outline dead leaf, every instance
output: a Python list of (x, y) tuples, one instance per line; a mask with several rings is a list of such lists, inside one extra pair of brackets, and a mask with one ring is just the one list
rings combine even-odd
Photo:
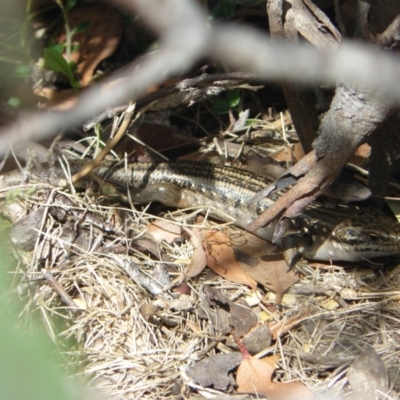
[(243, 342), (250, 354), (256, 354), (267, 348), (271, 345), (272, 339), (271, 332), (267, 324), (260, 324), (249, 332), (246, 336), (243, 337)]
[[(103, 4), (83, 4), (81, 3), (72, 9), (69, 16), (69, 24), (71, 29), (84, 22), (88, 22), (90, 26), (82, 32), (78, 33), (73, 36), (73, 45), (77, 45), (77, 50), (71, 53), (70, 61), (74, 62), (77, 66), (77, 71), (81, 77), (80, 82), (83, 87), (87, 86), (92, 80), (94, 71), (98, 64), (103, 60), (113, 54), (119, 43), (122, 33), (122, 24), (120, 16), (113, 8)], [(77, 93), (72, 89), (59, 90), (48, 87), (42, 88), (34, 89), (34, 95), (39, 96), (43, 98), (39, 108), (49, 108), (62, 111), (72, 108), (77, 103)], [(58, 38), (58, 43), (65, 43), (66, 39), (65, 32), (62, 32)]]
[[(244, 337), (243, 335), (242, 341), (247, 351), (252, 355), (254, 355), (262, 351), (270, 346), (272, 341), (272, 336), (269, 328), (266, 323), (262, 323), (251, 329)], [(231, 338), (228, 338), (226, 344), (227, 346), (232, 348), (236, 350), (237, 349), (236, 345)]]
[[(73, 45), (78, 44), (79, 48), (75, 51), (71, 53), (71, 59), (77, 66), (77, 70), (81, 77), (81, 83), (83, 87), (87, 86), (92, 80), (94, 71), (99, 62), (112, 55), (117, 47), (119, 43), (122, 33), (122, 22), (119, 14), (111, 7), (107, 5), (96, 3), (94, 4), (80, 3), (70, 11), (69, 20), (70, 27), (71, 29), (86, 21), (90, 22), (88, 28), (82, 32), (78, 33), (73, 36)], [(65, 42), (65, 33), (60, 36), (58, 41), (61, 43)]]
[(142, 305), (139, 311), (144, 320), (157, 325), (157, 320), (155, 316), (159, 309), (159, 307), (152, 303), (147, 303), (143, 305)]
[(258, 319), (253, 310), (248, 307), (244, 304), (230, 301), (219, 289), (208, 286), (204, 286), (204, 291), (206, 300), (209, 306), (213, 307), (214, 315), (209, 312), (209, 317), (215, 329), (226, 334), (231, 332), (236, 337), (240, 338), (248, 333), (253, 328), (257, 325)]
[[(154, 256), (158, 259), (160, 258), (160, 251), (158, 243), (155, 243), (154, 239), (143, 237), (136, 239), (132, 244), (132, 246), (142, 252), (148, 252)], [(166, 261), (170, 262), (171, 261), (168, 257), (168, 259), (164, 259), (165, 254), (161, 254), (163, 260)]]
[(203, 387), (212, 387), (217, 390), (227, 390), (234, 387), (235, 383), (234, 379), (229, 373), (240, 363), (241, 357), (240, 353), (235, 353), (214, 355), (204, 360), (197, 362), (193, 365), (189, 366), (186, 373), (195, 381)]
[(182, 282), (182, 283), (178, 285), (171, 289), (175, 293), (190, 295), (192, 291), (190, 286), (185, 282)]
[(297, 143), (297, 144), (286, 146), (280, 149), (271, 155), (275, 161), (283, 161), (293, 163), (295, 163), (303, 157), (304, 157), (304, 153), (300, 144), (301, 143)]
[(166, 220), (156, 220), (148, 225), (147, 228), (146, 233), (153, 237), (158, 243), (164, 241), (170, 244), (175, 240), (182, 237), (181, 230), (180, 226), (170, 221)]
[(270, 176), (277, 180), (286, 172), (286, 169), (282, 167), (280, 163), (271, 157), (263, 155), (255, 154), (249, 152), (246, 155), (246, 162), (245, 169), (254, 172), (258, 174)]
[(252, 358), (244, 348), (240, 341), (237, 342), (240, 345), (243, 359), (238, 369), (236, 379), (238, 386), (237, 392), (242, 393), (254, 393), (267, 396), (268, 400), (310, 400), (315, 398), (314, 394), (305, 386), (299, 382), (294, 382), (280, 383), (271, 381), (272, 375), (276, 367), (275, 357), (263, 359)]
[(201, 235), (198, 229), (194, 228), (190, 230), (184, 227), (183, 228), (189, 235), (192, 244), (194, 249), (192, 259), (190, 263), (184, 272), (185, 278), (191, 278), (197, 275), (203, 271), (207, 264), (206, 254), (203, 247)]
[(272, 153), (272, 158), (277, 161), (292, 162), (294, 159), (292, 146), (286, 146), (279, 148), (279, 149)]
[(202, 230), (201, 234), (204, 241), (204, 246), (207, 258), (207, 265), (217, 274), (231, 281), (244, 284), (254, 289), (257, 285), (257, 283), (245, 273), (237, 261), (231, 242), (228, 236), (220, 231), (210, 230)]
[(287, 264), (284, 260), (280, 249), (250, 233), (246, 233), (244, 236), (237, 240), (233, 240), (233, 245), (237, 259), (246, 274), (259, 283), (268, 288), (276, 293), (276, 302), (279, 303), (285, 291), (296, 282), (300, 279), (293, 271), (289, 271)]

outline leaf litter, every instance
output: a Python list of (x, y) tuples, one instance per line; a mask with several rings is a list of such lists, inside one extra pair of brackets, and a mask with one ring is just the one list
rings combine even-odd
[[(28, 209), (41, 223), (42, 234), (36, 237), (34, 252), (19, 251), (21, 281), (19, 291), (27, 303), (25, 318), (34, 310), (40, 311), (52, 339), (60, 344), (73, 337), (77, 347), (66, 352), (70, 365), (80, 369), (93, 385), (115, 397), (136, 399), (139, 393), (145, 398), (171, 398), (182, 390), (188, 393), (205, 383), (197, 377), (192, 384), (185, 373), (198, 362), (222, 354), (234, 354), (238, 348), (232, 336), (240, 337), (253, 355), (238, 370), (227, 367), (221, 371), (224, 379), (217, 378), (207, 390), (214, 390), (229, 381), (229, 390), (234, 390), (233, 378), (241, 391), (249, 390), (242, 382), (250, 379), (256, 393), (263, 393), (258, 385), (259, 373), (264, 386), (270, 381), (278, 397), (290, 393), (289, 386), (280, 386), (279, 382), (293, 382), (301, 388), (300, 382), (317, 391), (325, 391), (327, 383), (332, 382), (334, 388), (343, 384), (343, 369), (351, 363), (355, 349), (379, 339), (382, 326), (395, 337), (397, 320), (391, 316), (391, 310), (396, 309), (398, 294), (393, 284), (399, 275), (393, 269), (390, 281), (384, 278), (377, 282), (373, 270), (354, 272), (333, 266), (308, 268), (309, 274), (282, 289), (282, 284), (269, 286), (271, 279), (257, 273), (258, 286), (236, 283), (225, 273), (218, 276), (208, 269), (197, 273), (186, 284), (189, 290), (182, 294), (163, 290), (166, 281), (154, 272), (162, 264), (169, 282), (185, 271), (199, 242), (182, 233), (180, 216), (183, 212), (171, 213), (168, 222), (160, 222), (145, 213), (113, 206), (113, 214), (107, 204), (94, 197), (86, 204), (76, 195), (67, 197), (74, 203), (75, 212), (62, 221), (59, 212), (47, 213), (45, 219), (40, 204), (45, 203), (53, 208), (61, 207), (59, 196), (50, 197), (47, 189), (31, 191), (29, 183), (27, 197), (22, 184), (18, 197), (25, 205), (21, 210)], [(228, 236), (214, 229), (201, 231), (204, 249), (223, 244), (229, 252), (229, 256), (219, 247), (208, 256), (219, 260), (232, 259), (235, 270), (239, 264), (254, 267), (254, 261), (263, 258), (255, 250), (257, 245), (245, 235), (238, 239), (236, 230)], [(161, 227), (177, 225), (172, 236), (153, 238), (143, 236), (150, 222)], [(265, 361), (257, 359), (272, 354), (280, 357), (279, 368), (266, 373)], [(113, 227), (105, 230), (91, 224), (91, 219), (79, 218), (79, 214), (92, 213)], [(290, 304), (279, 310), (269, 295), (270, 291), (283, 291), (282, 304)], [(42, 280), (48, 270), (62, 290), (58, 291)], [(132, 282), (126, 260), (140, 272), (141, 278)], [(336, 310), (329, 310), (323, 305), (328, 299), (339, 300)], [(57, 315), (67, 323), (61, 332), (54, 319)], [(330, 370), (322, 385), (315, 374)], [(63, 304), (61, 293), (67, 294), (75, 306)], [(250, 242), (248, 249), (231, 245), (235, 241)], [(144, 283), (145, 279), (159, 289), (152, 293)], [(27, 291), (26, 279), (34, 284), (35, 291)], [(372, 277), (382, 289), (372, 289)], [(392, 344), (391, 340), (384, 343), (385, 354)], [(257, 301), (247, 302), (247, 297), (254, 294)], [(285, 296), (293, 297), (294, 301), (284, 303)], [(245, 339), (258, 330), (254, 339)], [(390, 296), (382, 304), (382, 296)], [(79, 220), (79, 234), (75, 231)], [(230, 261), (223, 268), (231, 268)], [(368, 340), (361, 332), (368, 332)], [(58, 203), (48, 203), (57, 198)]]

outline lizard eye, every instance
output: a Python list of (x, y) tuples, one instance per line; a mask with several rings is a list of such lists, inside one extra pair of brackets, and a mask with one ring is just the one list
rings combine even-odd
[(378, 234), (374, 233), (368, 233), (367, 235), (368, 239), (372, 242), (374, 242), (378, 241), (380, 237), (379, 236)]
[(345, 234), (348, 240), (357, 240), (360, 236), (360, 232), (356, 230), (350, 229), (346, 229), (345, 232)]

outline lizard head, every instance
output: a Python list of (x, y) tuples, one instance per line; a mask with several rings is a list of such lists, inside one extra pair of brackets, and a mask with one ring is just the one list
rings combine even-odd
[[(326, 240), (330, 248), (326, 251), (331, 254), (331, 260), (339, 259), (345, 261), (356, 261), (398, 254), (400, 253), (400, 223), (394, 219), (377, 212), (359, 212), (340, 220), (332, 229)], [(320, 248), (322, 252), (323, 243)]]

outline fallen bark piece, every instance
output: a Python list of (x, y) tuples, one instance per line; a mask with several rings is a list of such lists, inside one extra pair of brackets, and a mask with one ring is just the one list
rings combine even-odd
[(388, 373), (384, 364), (381, 358), (372, 346), (368, 346), (366, 350), (355, 358), (347, 373), (347, 377), (354, 393), (354, 399), (373, 400), (386, 399), (389, 388), (389, 382)]

